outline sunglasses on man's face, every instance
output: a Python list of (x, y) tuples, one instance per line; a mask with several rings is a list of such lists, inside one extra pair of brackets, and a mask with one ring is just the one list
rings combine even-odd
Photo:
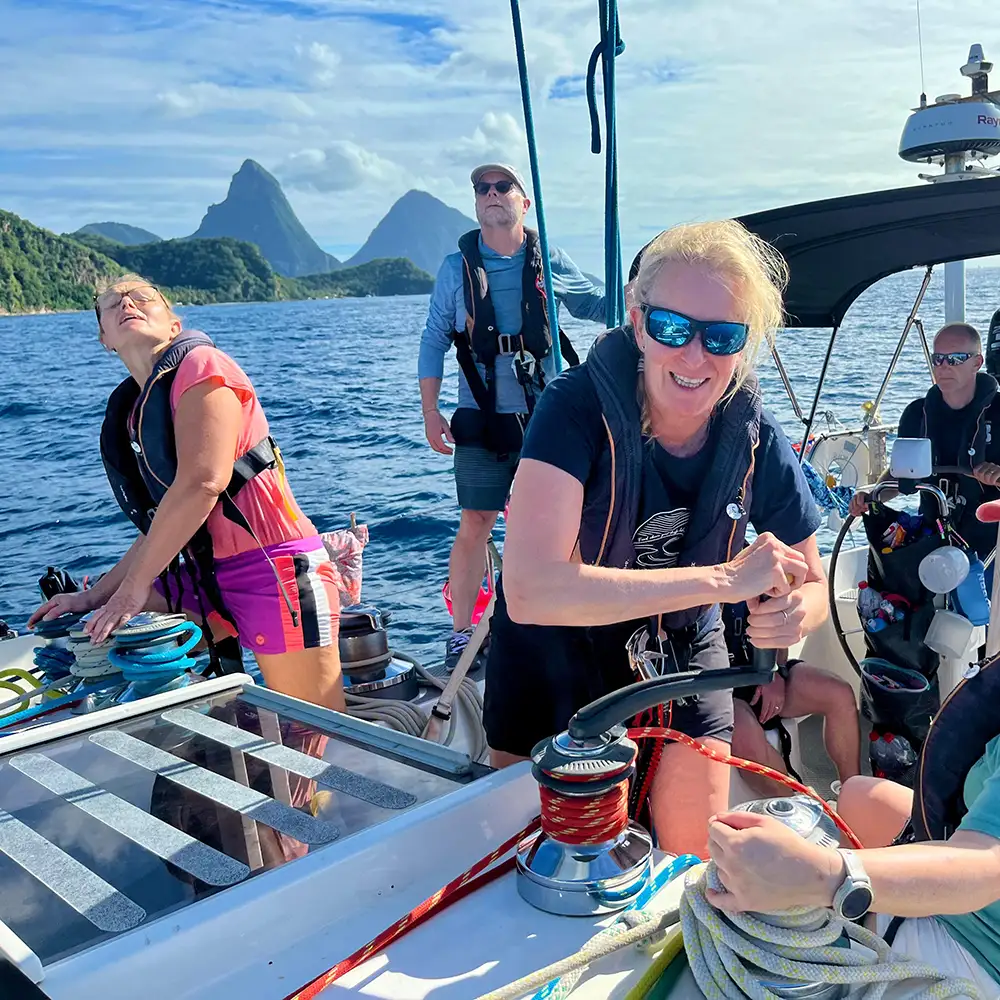
[(961, 352), (939, 353), (936, 352), (931, 355), (932, 362), (935, 367), (940, 367), (945, 365), (952, 366), (962, 365), (971, 358), (977, 356), (976, 354), (967, 352)]
[(136, 305), (142, 305), (152, 301), (158, 296), (158, 290), (153, 285), (142, 285), (123, 291), (113, 289), (94, 297), (94, 307), (99, 319), (104, 310), (116, 308), (126, 296)]
[(746, 344), (749, 331), (747, 324), (724, 321), (699, 321), (676, 311), (643, 303), (639, 306), (643, 315), (647, 334), (659, 344), (673, 348), (681, 348), (688, 345), (699, 333), (706, 352), (718, 356), (729, 356), (740, 352)]
[(499, 195), (507, 195), (515, 185), (512, 181), (504, 180), (495, 182), (490, 182), (480, 181), (475, 186), (475, 190), (478, 195), (484, 197), (488, 195), (494, 187)]

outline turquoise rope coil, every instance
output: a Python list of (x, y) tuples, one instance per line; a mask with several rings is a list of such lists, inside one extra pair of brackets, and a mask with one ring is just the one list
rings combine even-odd
[(511, 11), (525, 126), (540, 245), (543, 263), (544, 285), (552, 344), (552, 353), (556, 374), (563, 369), (563, 361), (559, 336), (558, 311), (553, 289), (549, 248), (545, 219), (535, 132), (519, 5), (519, 0), (511, 0)]
[(196, 661), (188, 655), (202, 639), (202, 630), (193, 622), (183, 621), (162, 632), (145, 637), (133, 636), (116, 638), (115, 646), (107, 653), (109, 662), (120, 669), (123, 677), (128, 683), (141, 687), (145, 693), (175, 681), (196, 665)]

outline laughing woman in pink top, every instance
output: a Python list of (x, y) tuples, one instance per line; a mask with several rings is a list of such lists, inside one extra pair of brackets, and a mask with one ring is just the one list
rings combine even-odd
[(98, 292), (95, 303), (102, 345), (121, 359), (131, 375), (111, 394), (101, 435), (102, 456), (116, 500), (141, 533), (128, 551), (94, 588), (75, 594), (59, 594), (37, 610), (28, 624), (70, 611), (95, 611), (86, 626), (93, 643), (98, 644), (140, 610), (166, 611), (180, 608), (209, 625), (215, 636), (238, 634), (242, 646), (253, 651), (269, 688), (325, 706), (345, 710), (338, 645), (339, 601), (332, 568), (316, 529), (298, 506), (285, 479), (281, 458), (252, 384), (240, 367), (200, 332), (186, 330), (161, 292), (138, 275), (126, 275)]

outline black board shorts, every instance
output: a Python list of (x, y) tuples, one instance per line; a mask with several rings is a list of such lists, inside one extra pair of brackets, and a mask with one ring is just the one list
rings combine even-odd
[[(628, 638), (645, 622), (631, 622), (589, 628), (579, 627), (523, 625), (510, 621), (499, 580), (487, 665), (483, 718), (490, 748), (527, 758), (537, 743), (566, 729), (570, 717), (590, 701), (638, 680), (629, 664), (625, 648)], [(733, 726), (732, 690), (725, 690), (692, 697), (673, 707), (671, 726), (693, 738), (713, 737), (731, 743)], [(683, 650), (675, 641), (680, 670), (722, 669), (730, 666), (721, 617), (716, 609), (700, 620)]]

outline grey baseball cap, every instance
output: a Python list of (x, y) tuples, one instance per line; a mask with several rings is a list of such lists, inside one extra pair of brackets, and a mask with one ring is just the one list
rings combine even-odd
[(495, 163), (487, 163), (476, 167), (471, 174), (471, 181), (473, 186), (477, 185), (483, 174), (490, 172), (498, 172), (504, 174), (519, 187), (522, 193), (527, 194), (527, 188), (521, 175), (517, 169), (509, 164)]

